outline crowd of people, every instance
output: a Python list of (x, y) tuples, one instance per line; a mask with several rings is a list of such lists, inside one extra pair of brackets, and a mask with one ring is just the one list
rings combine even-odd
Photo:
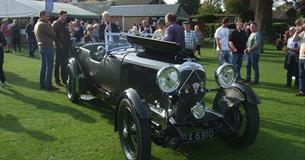
[[(244, 24), (240, 21), (236, 21), (236, 29), (230, 33), (228, 26), (229, 22), (227, 18), (222, 20), (222, 24), (215, 32), (216, 49), (218, 54), (218, 61), (219, 65), (226, 63), (230, 63), (234, 65), (237, 72), (238, 79), (246, 83), (255, 84), (259, 84), (259, 67), (260, 51), (262, 43), (262, 39), (260, 34), (257, 30), (257, 23), (253, 22)], [(286, 54), (285, 58), (284, 67), (287, 71), (287, 78), (285, 87), (291, 87), (292, 83), (293, 77), (295, 78), (295, 87), (299, 88), (295, 96), (305, 96), (305, 29), (305, 24), (302, 20), (298, 20), (295, 22), (295, 26), (290, 27), (287, 36), (287, 46), (283, 50)], [(241, 70), (243, 59), (246, 59), (246, 75), (244, 80), (241, 75)], [(251, 82), (251, 76), (252, 68), (254, 73), (254, 78)]]
[(287, 76), (286, 87), (291, 87), (292, 81), (292, 77), (295, 77), (295, 86), (298, 87), (298, 91), (296, 95), (299, 96), (305, 96), (305, 24), (302, 20), (298, 19), (300, 20), (296, 20), (295, 24), (296, 25), (289, 28), (287, 39), (287, 47), (283, 48), (286, 55), (285, 58), (284, 67), (287, 71)]
[(18, 51), (21, 52), (21, 31), (20, 25), (17, 23), (17, 19), (13, 19), (12, 24), (8, 19), (4, 19), (2, 22), (1, 28), (0, 30), (4, 36), (6, 40), (5, 52), (12, 52), (11, 50), (13, 46), (14, 52), (17, 52), (17, 48), (18, 46)]
[[(241, 21), (236, 21), (236, 29), (230, 33), (228, 28), (229, 22), (229, 18), (225, 18), (222, 20), (222, 24), (215, 32), (216, 49), (218, 54), (218, 64), (220, 65), (224, 63), (229, 63), (234, 65), (237, 73), (237, 79), (242, 80), (247, 83), (254, 84), (259, 84), (259, 63), (260, 51), (262, 40), (260, 35), (257, 30), (257, 23), (252, 21), (248, 27), (247, 23), (245, 26)], [(241, 75), (241, 71), (242, 63), (244, 58), (248, 59), (247, 60), (246, 69), (246, 77), (244, 80)], [(254, 74), (254, 78), (251, 82), (251, 77), (252, 67)]]
[[(57, 20), (51, 22), (47, 11), (41, 11), (36, 25), (33, 18), (31, 18), (25, 29), (29, 44), (29, 56), (34, 57), (34, 53), (38, 47), (41, 57), (40, 88), (45, 89), (50, 91), (59, 89), (52, 85), (53, 70), (54, 72), (55, 83), (59, 86), (63, 86), (67, 80), (66, 69), (71, 48), (71, 44), (75, 42), (82, 42), (86, 43), (95, 42), (104, 42), (105, 32), (121, 32), (121, 28), (118, 23), (113, 23), (109, 12), (102, 12), (102, 23), (84, 23), (79, 18), (67, 23), (67, 11), (61, 11)], [(252, 84), (259, 84), (259, 62), (262, 39), (260, 34), (257, 30), (257, 23), (253, 22), (244, 24), (241, 20), (236, 22), (236, 28), (232, 31), (228, 30), (229, 18), (224, 18), (220, 27), (215, 31), (214, 35), (216, 47), (218, 64), (229, 63), (234, 64), (237, 74), (237, 79)], [(193, 30), (189, 21), (185, 21), (182, 26), (178, 24), (174, 14), (168, 13), (162, 20), (162, 18), (150, 25), (147, 20), (143, 20), (141, 24), (135, 24), (130, 28), (129, 33), (137, 35), (146, 34), (154, 39), (175, 42), (191, 57), (197, 59), (201, 56), (200, 52), (203, 39), (203, 35), (198, 25), (195, 25)], [(289, 30), (290, 39), (287, 38), (287, 46), (284, 50), (286, 54), (285, 67), (287, 70), (287, 80), (286, 87), (290, 87), (292, 82), (292, 76), (296, 78), (295, 85), (300, 87), (297, 96), (305, 96), (304, 82), (305, 36), (304, 30), (305, 26), (302, 21), (298, 20), (295, 27), (291, 27)], [(6, 85), (5, 78), (3, 71), (3, 51), (10, 52), (11, 46), (13, 44), (15, 52), (20, 51), (20, 27), (15, 19), (11, 24), (5, 18), (1, 26), (0, 39), (0, 79), (2, 85)], [(241, 71), (243, 59), (246, 59), (246, 72), (245, 79), (242, 78)], [(251, 78), (252, 69), (254, 78)], [(53, 69), (54, 61), (55, 56), (55, 66)], [(197, 50), (198, 54), (194, 54)], [(55, 43), (55, 48), (52, 44)]]

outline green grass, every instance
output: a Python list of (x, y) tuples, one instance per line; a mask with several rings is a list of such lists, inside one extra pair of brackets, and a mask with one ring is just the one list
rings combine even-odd
[[(6, 54), (4, 67), (9, 85), (6, 89), (0, 88), (0, 160), (52, 160), (56, 159), (63, 160), (69, 159), (82, 160), (112, 159), (116, 160), (123, 159), (119, 138), (117, 133), (113, 131), (114, 114), (112, 109), (99, 101), (85, 102), (79, 105), (70, 103), (66, 97), (64, 87), (57, 92), (48, 92), (39, 90), (38, 80), (39, 76), (40, 60), (29, 58), (24, 54)], [(220, 140), (216, 139), (194, 144), (184, 145), (175, 150), (152, 145), (152, 159), (159, 160), (200, 160), (204, 159), (223, 160), (266, 160), (305, 160), (305, 98), (295, 97), (296, 89), (292, 88), (288, 89), (284, 88), (286, 72), (283, 68), (283, 54), (279, 51), (275, 51), (274, 46), (266, 45), (260, 61), (261, 79), (260, 84), (253, 87), (261, 99), (262, 103), (259, 107), (261, 121), (259, 134), (254, 144), (245, 150), (235, 150), (228, 146)], [(207, 85), (215, 88), (214, 73), (216, 66), (216, 55), (214, 50), (203, 48), (202, 63), (207, 71)], [(214, 94), (209, 94), (206, 98), (210, 107)], [(241, 74), (245, 76), (245, 69)]]

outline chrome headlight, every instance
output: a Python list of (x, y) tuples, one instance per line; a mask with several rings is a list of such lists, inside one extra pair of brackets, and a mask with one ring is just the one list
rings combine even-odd
[(159, 70), (157, 74), (157, 83), (159, 87), (162, 91), (166, 93), (170, 93), (174, 91), (179, 87), (180, 83), (181, 76), (179, 71), (176, 67), (172, 66), (166, 66)]
[(215, 73), (215, 77), (217, 82), (219, 86), (223, 88), (227, 88), (231, 86), (236, 80), (237, 76), (236, 75), (236, 71), (233, 65), (226, 63), (225, 63), (218, 67)]
[(192, 108), (191, 109), (192, 112), (194, 117), (197, 119), (199, 119), (203, 118), (203, 117), (205, 114), (205, 109), (203, 105), (199, 103), (197, 104)]

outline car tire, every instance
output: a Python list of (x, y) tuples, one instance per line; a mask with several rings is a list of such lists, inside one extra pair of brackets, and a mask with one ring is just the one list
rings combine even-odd
[(256, 104), (250, 104), (246, 102), (243, 102), (238, 105), (239, 106), (228, 108), (224, 115), (228, 123), (235, 129), (236, 129), (237, 133), (233, 134), (233, 136), (225, 136), (221, 138), (228, 144), (233, 147), (237, 149), (242, 149), (246, 148), (252, 144), (256, 138), (259, 130), (259, 116), (258, 109)]
[(73, 70), (71, 65), (69, 64), (67, 68), (67, 80), (66, 84), (67, 96), (69, 100), (73, 103), (75, 103), (79, 102), (79, 97), (80, 97), (76, 90), (76, 85), (74, 80), (76, 76), (76, 74)]
[(150, 123), (148, 119), (139, 119), (135, 110), (135, 109), (127, 98), (123, 98), (120, 102), (118, 108), (119, 106), (118, 115), (118, 128), (120, 139), (120, 141), (124, 155), (127, 160), (149, 160), (151, 156), (151, 134)]

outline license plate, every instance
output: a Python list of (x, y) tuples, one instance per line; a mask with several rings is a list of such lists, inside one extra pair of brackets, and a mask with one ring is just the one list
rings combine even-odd
[(186, 139), (187, 137), (186, 143), (191, 143), (193, 142), (206, 140), (212, 138), (214, 138), (216, 136), (215, 129), (205, 129), (203, 130), (196, 131), (192, 132), (189, 132), (185, 133)]

